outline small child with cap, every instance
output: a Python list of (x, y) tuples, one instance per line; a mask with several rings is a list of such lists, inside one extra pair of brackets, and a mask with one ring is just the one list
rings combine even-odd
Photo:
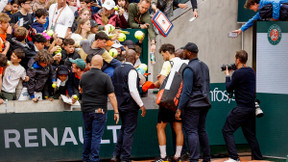
[(56, 90), (53, 97), (55, 99), (59, 99), (60, 95), (66, 95), (67, 89), (67, 83), (68, 79), (69, 71), (68, 67), (64, 65), (61, 65), (57, 67), (56, 71), (57, 77), (57, 81)]

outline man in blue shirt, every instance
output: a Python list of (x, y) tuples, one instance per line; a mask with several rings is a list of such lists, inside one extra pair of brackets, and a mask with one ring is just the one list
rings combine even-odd
[(248, 57), (247, 51), (241, 50), (236, 52), (235, 58), (235, 62), (237, 69), (232, 76), (232, 81), (230, 78), (230, 72), (227, 67), (225, 72), (226, 78), (226, 89), (228, 93), (235, 91), (235, 98), (237, 106), (231, 110), (227, 117), (225, 124), (222, 130), (228, 151), (229, 157), (230, 157), (226, 162), (235, 162), (239, 161), (240, 162), (236, 147), (234, 140), (233, 133), (241, 126), (243, 133), (249, 144), (252, 152), (253, 159), (258, 160), (262, 160), (263, 158), (257, 141), (255, 132), (256, 132), (255, 125), (256, 127), (255, 120), (255, 95), (256, 79), (254, 70), (246, 65)]
[(198, 162), (200, 157), (200, 153), (199, 144), (200, 144), (202, 149), (203, 155), (203, 162), (210, 162), (210, 150), (209, 141), (205, 126), (206, 118), (208, 111), (211, 106), (209, 96), (210, 86), (209, 88), (210, 83), (209, 70), (206, 64), (198, 59), (198, 48), (195, 43), (189, 42), (184, 48), (184, 54), (186, 58), (190, 60), (188, 64), (188, 68), (185, 69), (183, 73), (183, 89), (181, 95), (179, 104), (175, 116), (176, 120), (180, 120), (181, 113), (183, 112), (182, 119), (184, 129), (188, 137), (189, 150), (190, 154), (190, 162)]
[(245, 23), (240, 29), (231, 32), (236, 33), (239, 35), (243, 32), (245, 31), (252, 26), (254, 21), (256, 20), (260, 20), (262, 19), (259, 14), (259, 9), (260, 9), (266, 5), (271, 4), (272, 4), (273, 8), (273, 10), (272, 19), (275, 21), (279, 20), (280, 14), (280, 10), (282, 2), (283, 3), (288, 3), (288, 0), (247, 0), (244, 6), (244, 8), (249, 9), (255, 12), (257, 12), (254, 16)]

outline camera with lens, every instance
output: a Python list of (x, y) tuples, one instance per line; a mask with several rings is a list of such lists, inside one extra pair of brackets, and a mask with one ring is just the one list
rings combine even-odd
[(264, 114), (261, 108), (260, 107), (260, 101), (257, 99), (255, 99), (255, 113), (256, 117), (260, 118), (264, 116)]
[(224, 71), (226, 70), (226, 65), (228, 68), (228, 70), (236, 70), (237, 68), (235, 64), (224, 64), (221, 66), (221, 70)]

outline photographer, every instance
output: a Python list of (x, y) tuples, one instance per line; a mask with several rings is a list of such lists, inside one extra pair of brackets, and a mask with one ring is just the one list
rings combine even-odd
[(254, 70), (246, 65), (248, 57), (247, 51), (241, 50), (236, 52), (235, 57), (235, 63), (237, 68), (232, 76), (232, 81), (230, 78), (230, 71), (226, 66), (225, 76), (226, 74), (226, 89), (229, 93), (234, 91), (235, 95), (235, 99), (237, 104), (237, 106), (231, 110), (227, 117), (225, 124), (222, 130), (228, 151), (230, 159), (224, 162), (233, 162), (240, 161), (237, 153), (236, 146), (234, 140), (233, 133), (240, 127), (241, 127), (244, 135), (249, 144), (252, 151), (252, 155), (254, 160), (259, 160), (263, 159), (260, 150), (256, 137), (255, 108), (255, 86), (256, 88), (255, 74)]

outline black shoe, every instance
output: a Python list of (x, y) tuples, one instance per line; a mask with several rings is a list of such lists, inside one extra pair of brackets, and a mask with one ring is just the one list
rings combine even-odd
[(113, 156), (110, 160), (110, 162), (120, 162), (120, 158), (115, 156)]
[(184, 154), (183, 153), (181, 157), (182, 161), (189, 161), (190, 157), (190, 154), (188, 152)]

